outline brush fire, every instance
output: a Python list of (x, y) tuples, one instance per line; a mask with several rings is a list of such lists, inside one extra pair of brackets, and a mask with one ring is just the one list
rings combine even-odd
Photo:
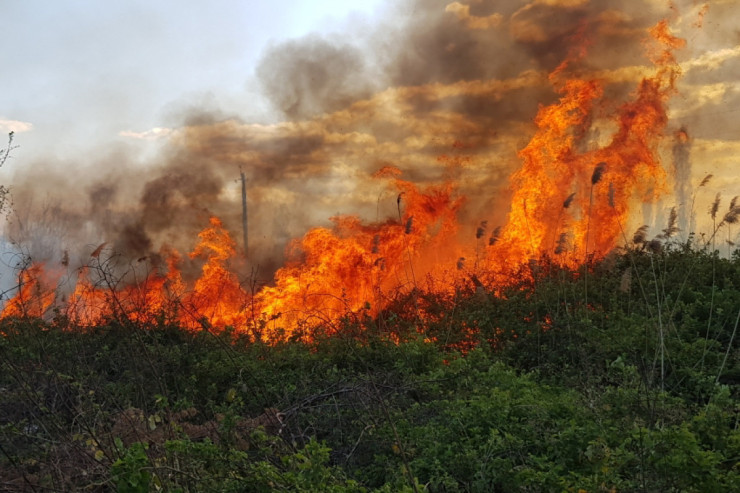
[[(44, 233), (60, 242), (30, 251), (17, 276), (18, 287), (4, 306), (2, 317), (63, 318), (83, 328), (117, 318), (140, 323), (170, 322), (192, 330), (233, 330), (267, 342), (311, 334), (313, 328), (336, 332), (348, 314), (377, 317), (399, 297), (433, 293), (445, 297), (463, 291), (493, 295), (532, 276), (539, 266), (557, 265), (577, 272), (630, 240), (633, 229), (658, 217), (658, 200), (673, 201), (666, 146), (688, 146), (691, 131), (669, 120), (669, 101), (676, 96), (681, 70), (675, 56), (686, 44), (672, 29), (679, 16), (668, 7), (666, 17), (629, 10), (618, 2), (533, 2), (528, 4), (480, 2), (426, 5), (398, 36), (403, 46), (383, 68), (386, 82), (358, 82), (351, 73), (371, 74), (376, 63), (358, 61), (350, 47), (309, 39), (277, 47), (266, 53), (258, 73), (269, 89), (280, 73), (283, 81), (267, 95), (286, 117), (284, 122), (262, 125), (195, 117), (173, 135), (161, 163), (139, 189), (117, 189), (120, 176), (97, 177), (88, 185), (89, 209), (48, 205), (46, 220), (91, 233), (84, 248), (66, 233)], [(229, 191), (242, 167), (249, 203), (250, 246), (238, 244), (233, 238), (246, 238), (246, 198)], [(322, 87), (290, 86), (292, 78), (308, 81), (324, 63), (325, 71)], [(321, 48), (338, 64), (346, 54), (347, 63), (337, 67), (314, 55)], [(423, 327), (424, 306), (415, 304), (415, 315)], [(28, 196), (20, 184), (16, 207)], [(344, 94), (344, 82), (355, 84), (356, 90)]]

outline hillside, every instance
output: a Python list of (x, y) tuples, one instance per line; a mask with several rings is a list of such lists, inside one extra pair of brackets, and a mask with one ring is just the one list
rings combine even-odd
[(739, 360), (737, 330), (740, 317), (740, 256), (725, 259), (693, 244), (640, 243), (579, 270), (562, 269), (543, 260), (521, 271), (521, 282), (497, 293), (462, 285), (450, 297), (413, 289), (375, 317), (362, 310), (346, 314), (340, 325), (294, 332), (291, 340), (268, 345), (232, 331), (188, 331), (166, 323), (145, 325), (120, 316), (92, 328), (79, 328), (59, 313), (55, 319), (5, 318), (0, 327), (0, 491), (448, 491), (590, 491), (740, 491)]

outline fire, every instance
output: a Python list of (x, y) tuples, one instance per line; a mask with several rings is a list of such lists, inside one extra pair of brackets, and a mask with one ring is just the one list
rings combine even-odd
[(235, 254), (235, 244), (219, 219), (213, 217), (210, 221), (210, 226), (199, 234), (200, 242), (190, 254), (191, 258), (204, 256), (208, 259), (202, 268), (202, 274), (193, 287), (192, 291), (188, 292), (182, 302), (184, 307), (189, 308), (187, 318), (206, 319), (211, 324), (217, 327), (233, 326), (238, 327), (244, 327), (247, 321), (245, 309), (247, 297), (235, 274), (228, 269), (228, 262)]
[[(302, 321), (309, 324), (316, 322), (330, 324), (346, 313), (356, 311), (367, 306), (371, 314), (376, 314), (398, 290), (408, 291), (417, 287), (427, 275), (438, 274), (446, 256), (442, 252), (452, 239), (457, 229), (457, 213), (463, 201), (455, 197), (453, 184), (449, 183), (422, 191), (411, 183), (395, 178), (393, 184), (398, 192), (397, 200), (399, 217), (380, 224), (363, 225), (357, 217), (346, 216), (333, 218), (334, 227), (313, 229), (291, 245), (294, 260), (276, 272), (275, 285), (264, 289), (257, 295), (255, 303), (267, 319), (279, 321), (273, 325), (288, 331)], [(395, 170), (386, 168), (378, 176), (396, 175)], [(275, 328), (267, 333), (268, 339), (275, 334)]]
[(246, 323), (245, 301), (248, 297), (241, 287), (235, 274), (228, 269), (228, 262), (235, 254), (235, 244), (219, 219), (213, 217), (209, 226), (198, 235), (200, 241), (189, 257), (204, 257), (206, 261), (203, 266), (201, 275), (189, 288), (183, 280), (179, 268), (180, 254), (173, 250), (165, 250), (166, 268), (164, 272), (154, 271), (141, 280), (130, 283), (119, 289), (118, 281), (112, 273), (107, 271), (104, 264), (95, 263), (96, 281), (91, 280), (90, 265), (80, 270), (75, 288), (67, 305), (67, 315), (74, 321), (83, 325), (93, 325), (114, 316), (122, 316), (130, 320), (145, 323), (164, 318), (165, 321), (176, 322), (189, 329), (201, 328), (204, 323), (221, 328), (228, 326), (244, 327)]
[[(92, 325), (115, 316), (142, 323), (163, 319), (193, 330), (232, 328), (269, 342), (302, 335), (316, 325), (330, 331), (340, 330), (337, 322), (346, 314), (361, 312), (375, 317), (397, 297), (426, 290), (448, 297), (463, 285), (495, 290), (516, 280), (526, 268), (546, 260), (571, 268), (603, 256), (620, 244), (634, 204), (650, 202), (666, 190), (666, 176), (656, 150), (667, 123), (666, 104), (679, 74), (672, 54), (683, 42), (670, 35), (665, 21), (649, 30), (657, 47), (650, 52), (657, 72), (641, 81), (629, 101), (615, 106), (604, 100), (606, 82), (598, 78), (568, 77), (571, 68), (585, 52), (585, 39), (549, 77), (559, 98), (555, 103), (541, 107), (535, 119), (536, 131), (528, 144), (517, 153), (523, 165), (511, 176), (511, 205), (504, 225), (494, 230), (487, 245), (480, 251), (488, 225), (484, 220), (477, 229), (474, 243), (460, 238), (460, 213), (465, 201), (452, 180), (423, 188), (401, 178), (400, 170), (387, 166), (375, 175), (396, 193), (397, 216), (369, 225), (354, 216), (335, 216), (332, 227), (314, 228), (289, 245), (289, 262), (277, 271), (271, 284), (260, 289), (244, 287), (231, 265), (237, 254), (236, 244), (219, 219), (212, 217), (188, 258), (203, 260), (200, 276), (191, 283), (180, 272), (182, 256), (171, 248), (161, 252), (166, 261), (144, 277), (122, 284), (107, 271), (99, 248), (91, 258), (93, 264), (79, 271), (76, 285), (64, 307), (69, 318), (80, 325)], [(54, 290), (43, 289), (43, 265), (37, 264), (23, 273), (18, 293), (6, 305), (1, 317), (42, 316), (56, 303)], [(589, 134), (595, 119), (608, 120), (614, 130), (607, 144), (599, 142)], [(445, 158), (461, 169), (466, 164)], [(475, 263), (468, 261), (474, 248)], [(421, 306), (416, 316), (425, 317)]]
[[(411, 183), (398, 179), (396, 170), (388, 168), (377, 174), (379, 178), (392, 177), (392, 184), (398, 192), (399, 219), (373, 225), (363, 225), (357, 217), (334, 217), (334, 227), (313, 229), (292, 245), (294, 260), (276, 273), (274, 285), (261, 289), (252, 300), (228, 265), (236, 254), (235, 243), (218, 218), (211, 218), (210, 225), (198, 235), (200, 241), (189, 256), (193, 258), (205, 258), (200, 277), (188, 287), (183, 280), (178, 266), (180, 257), (176, 251), (163, 252), (168, 262), (166, 270), (153, 272), (140, 281), (118, 288), (118, 282), (99, 260), (100, 252), (94, 252), (95, 281), (89, 266), (80, 270), (75, 287), (66, 306), (67, 317), (81, 325), (94, 325), (112, 317), (120, 317), (139, 322), (150, 322), (162, 317), (191, 329), (232, 327), (238, 330), (251, 332), (267, 341), (288, 337), (301, 325), (331, 324), (346, 313), (369, 307), (368, 312), (375, 315), (395, 293), (416, 289), (425, 277), (443, 273), (438, 268), (448, 256), (439, 253), (456, 232), (458, 210), (462, 203), (451, 183), (421, 191)], [(44, 268), (39, 264), (25, 271), (23, 288), (5, 307), (1, 317), (42, 316), (54, 300), (54, 293), (40, 290), (38, 283)], [(262, 330), (260, 322), (273, 322)]]
[(49, 289), (47, 277), (43, 264), (35, 264), (26, 269), (22, 270), (19, 277), (19, 288), (18, 292), (6, 305), (2, 313), (2, 317), (26, 317), (39, 318), (44, 316), (54, 303), (54, 292)]
[(656, 75), (642, 80), (634, 94), (634, 98), (617, 108), (612, 118), (618, 128), (607, 145), (584, 151), (584, 138), (592, 122), (594, 110), (603, 94), (603, 84), (600, 80), (570, 79), (560, 82), (567, 60), (550, 77), (561, 96), (557, 103), (541, 108), (535, 120), (538, 130), (527, 146), (519, 152), (523, 165), (512, 177), (513, 196), (507, 222), (498, 241), (489, 248), (488, 266), (491, 271), (505, 277), (511, 266), (521, 265), (529, 259), (537, 260), (545, 256), (554, 256), (564, 265), (575, 267), (590, 256), (601, 257), (617, 246), (629, 219), (631, 205), (635, 202), (650, 202), (666, 190), (665, 173), (657, 153), (657, 147), (667, 122), (666, 103), (671, 94), (678, 74), (671, 50), (682, 46), (682, 41), (669, 35), (666, 23), (662, 22), (650, 31), (661, 48), (653, 59), (658, 68)]

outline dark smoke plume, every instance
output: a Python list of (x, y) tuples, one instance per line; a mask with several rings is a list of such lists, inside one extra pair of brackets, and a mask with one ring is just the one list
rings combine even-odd
[[(130, 163), (124, 153), (109, 153), (95, 159), (95, 171), (76, 173), (73, 180), (64, 163), (51, 163), (43, 173), (53, 186), (39, 185), (40, 166), (30, 166), (14, 185), (20, 218), (13, 232), (21, 242), (29, 239), (29, 222), (54, 221), (64, 225), (64, 246), (81, 259), (103, 240), (129, 258), (154, 257), (165, 244), (187, 254), (210, 215), (218, 215), (236, 238), (241, 238), (240, 168), (247, 176), (250, 235), (249, 262), (263, 267), (263, 276), (282, 261), (281, 253), (288, 241), (337, 214), (355, 214), (372, 221), (395, 217), (397, 191), (371, 176), (389, 163), (402, 171), (403, 178), (424, 185), (455, 175), (468, 202), (462, 218), (472, 236), (482, 218), (499, 225), (506, 214), (507, 177), (520, 163), (516, 154), (533, 134), (533, 120), (540, 105), (553, 102), (559, 97), (547, 75), (578, 47), (587, 46), (587, 52), (567, 67), (567, 72), (604, 79), (606, 94), (620, 100), (643, 74), (645, 29), (670, 12), (668, 7), (652, 10), (641, 3), (612, 0), (460, 1), (412, 0), (394, 3), (377, 27), (327, 36), (313, 35), (272, 45), (263, 55), (255, 74), (279, 117), (276, 123), (254, 124), (198, 108), (191, 110), (153, 163)], [(678, 174), (683, 172), (685, 148), (675, 147), (674, 156)], [(53, 218), (41, 216), (43, 203), (56, 210)], [(689, 191), (676, 189), (683, 200)]]
[(359, 49), (349, 45), (330, 41), (314, 34), (301, 39), (288, 41), (271, 47), (266, 50), (257, 69), (257, 75), (267, 98), (289, 119), (303, 119), (338, 110), (357, 100), (367, 98), (371, 93), (370, 75), (365, 66), (363, 53)]

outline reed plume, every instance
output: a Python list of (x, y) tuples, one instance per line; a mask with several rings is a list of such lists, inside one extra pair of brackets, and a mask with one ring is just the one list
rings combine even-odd
[(647, 225), (643, 225), (636, 230), (633, 236), (632, 240), (634, 244), (642, 244), (646, 243), (647, 239), (647, 233), (649, 226)]
[(489, 239), (489, 246), (491, 246), (495, 245), (498, 240), (500, 236), (501, 228), (501, 226), (499, 226), (494, 229)]
[(567, 243), (567, 233), (561, 233), (556, 243), (556, 247), (554, 251), (555, 254), (559, 255), (566, 251)]
[(402, 217), (401, 210), (401, 204), (402, 198), (405, 193), (406, 192), (402, 192), (398, 194), (397, 199), (397, 208), (399, 219), (400, 221)]
[(410, 216), (407, 220), (405, 224), (405, 234), (407, 234), (407, 235), (411, 233), (413, 226), (413, 216)]
[(488, 221), (484, 220), (480, 224), (476, 231), (476, 239), (478, 239), (482, 238), (485, 233), (485, 231), (487, 227)]
[(608, 199), (608, 203), (610, 208), (614, 209), (615, 207), (615, 187), (613, 182), (609, 182)]
[(715, 220), (718, 212), (721, 198), (721, 194), (717, 193), (716, 197), (711, 206), (710, 207), (709, 212), (712, 219)]
[(662, 230), (662, 234), (658, 236), (658, 238), (667, 239), (671, 237), (681, 230), (676, 226), (678, 217), (677, 212), (675, 207), (672, 207), (670, 211), (669, 216), (668, 223), (666, 228)]
[(653, 238), (655, 239), (650, 240), (646, 245), (649, 250), (654, 253), (659, 253), (662, 251), (663, 245), (661, 241), (657, 238)]
[(724, 216), (723, 215), (722, 223), (733, 224), (737, 223), (740, 218), (740, 207), (736, 206), (732, 206)]
[(596, 185), (601, 179), (606, 167), (606, 162), (602, 161), (597, 164), (594, 170), (592, 175), (591, 180), (592, 185)]
[(736, 196), (732, 199), (726, 212), (718, 224), (716, 220), (720, 201), (720, 194), (718, 193), (709, 210), (710, 215), (714, 223), (714, 228), (711, 236), (707, 242), (707, 246), (711, 241), (712, 245), (718, 232), (723, 226), (735, 224), (740, 221), (740, 206), (738, 203), (740, 197)]
[[(601, 179), (606, 167), (606, 162), (602, 161), (596, 165), (592, 174), (588, 214), (588, 218), (584, 246), (584, 257), (585, 259), (588, 255), (589, 238), (590, 230), (591, 214), (593, 203), (593, 191), (594, 187)], [(585, 276), (583, 280), (586, 280)]]

